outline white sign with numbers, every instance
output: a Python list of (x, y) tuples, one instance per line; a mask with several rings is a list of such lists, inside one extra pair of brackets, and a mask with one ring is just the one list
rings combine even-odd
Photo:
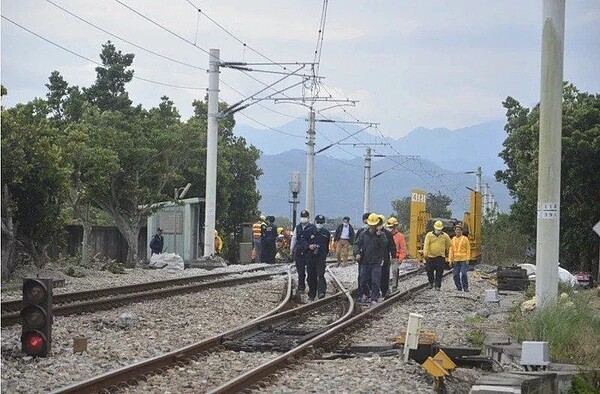
[(420, 202), (425, 203), (426, 201), (426, 194), (418, 193), (413, 192), (411, 198), (412, 201), (415, 202)]
[(559, 204), (551, 202), (549, 203), (538, 203), (537, 214), (538, 219), (559, 219)]

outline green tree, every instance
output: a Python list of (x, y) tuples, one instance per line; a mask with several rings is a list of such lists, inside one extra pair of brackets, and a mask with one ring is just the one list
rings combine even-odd
[(110, 110), (117, 111), (130, 111), (132, 103), (125, 89), (125, 85), (132, 80), (134, 74), (133, 70), (127, 69), (133, 62), (134, 54), (124, 54), (119, 50), (117, 50), (112, 42), (108, 41), (102, 48), (100, 56), (103, 65), (95, 68), (97, 75), (95, 83), (89, 88), (84, 88), (84, 92), (89, 102), (96, 106), (102, 111)]
[(53, 129), (47, 117), (50, 111), (45, 101), (40, 99), (36, 99), (26, 104), (19, 104), (15, 107), (7, 110), (2, 107), (2, 134), (1, 138), (2, 164), (2, 275), (7, 276), (14, 270), (16, 242), (21, 243), (36, 265), (41, 268), (47, 261), (46, 251), (51, 242), (56, 241), (63, 225), (60, 215), (65, 193), (70, 169), (63, 157), (61, 149), (56, 142), (57, 130)]
[(482, 259), (486, 264), (500, 266), (508, 266), (523, 263), (526, 249), (532, 245), (531, 238), (519, 231), (519, 227), (515, 222), (515, 218), (507, 214), (499, 214), (495, 221), (484, 221), (482, 229)]
[(442, 194), (439, 191), (437, 194), (427, 193), (426, 202), (426, 209), (430, 213), (432, 217), (443, 218), (451, 218), (452, 214), (449, 208), (452, 202), (452, 200), (449, 196)]
[[(572, 84), (565, 82), (563, 94), (562, 145), (561, 171), (560, 262), (568, 269), (577, 269), (592, 270), (592, 263), (596, 257), (597, 240), (591, 229), (600, 216), (600, 190), (598, 186), (600, 179), (600, 95), (581, 92)], [(506, 184), (511, 194), (516, 200), (511, 207), (511, 214), (519, 230), (534, 239), (536, 230), (539, 123), (539, 104), (532, 109), (524, 108), (515, 98), (509, 97), (503, 102), (507, 119), (505, 130), (508, 134), (499, 155), (505, 162), (508, 169), (496, 172), (496, 179)]]
[(402, 232), (406, 232), (409, 228), (410, 220), (410, 203), (411, 197), (409, 196), (401, 199), (397, 199), (392, 201), (391, 203), (394, 214), (398, 221)]

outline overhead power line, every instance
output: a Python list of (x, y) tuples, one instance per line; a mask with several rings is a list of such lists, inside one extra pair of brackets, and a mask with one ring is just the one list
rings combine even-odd
[[(46, 42), (67, 52), (73, 55), (90, 62), (102, 67), (104, 67), (103, 64), (90, 58), (80, 54), (57, 43), (37, 33), (10, 19), (4, 15), (1, 15), (2, 18), (25, 31), (41, 39)], [(150, 83), (165, 86), (176, 88), (184, 89), (197, 90), (206, 90), (206, 88), (184, 86), (167, 83), (149, 79), (133, 75), (133, 78), (139, 80)]]
[(57, 4), (50, 0), (45, 0), (45, 1), (66, 13), (96, 29), (105, 33), (134, 47), (142, 50), (146, 52), (167, 60), (186, 66), (203, 71), (209, 71), (205, 68), (201, 67), (175, 59), (171, 57), (161, 54), (152, 50), (139, 45), (130, 41), (107, 30), (101, 27)]

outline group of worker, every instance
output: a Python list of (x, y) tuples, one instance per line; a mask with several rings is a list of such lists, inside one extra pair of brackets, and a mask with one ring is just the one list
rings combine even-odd
[[(393, 263), (396, 272), (407, 254), (406, 237), (400, 232), (398, 220), (392, 216), (386, 221), (385, 216), (374, 213), (364, 213), (363, 218), (363, 226), (355, 232), (349, 217), (344, 217), (342, 223), (337, 227), (333, 238), (338, 266), (346, 266), (350, 247), (358, 266), (359, 302), (376, 306), (381, 298), (390, 295), (390, 270)], [(325, 270), (326, 260), (330, 250), (331, 234), (324, 227), (325, 219), (324, 215), (316, 215), (314, 224), (310, 222), (310, 213), (304, 209), (300, 215), (300, 223), (295, 227), (291, 236), (290, 253), (298, 271), (298, 297), (305, 301), (306, 284), (308, 284), (308, 301), (314, 301), (316, 297), (323, 298), (326, 292)], [(468, 292), (467, 268), (470, 257), (470, 243), (468, 237), (462, 235), (462, 225), (454, 226), (455, 237), (451, 238), (443, 230), (443, 223), (436, 220), (433, 231), (426, 233), (423, 248), (423, 255), (430, 289), (440, 290), (447, 255), (449, 264), (453, 270), (456, 290)], [(263, 217), (252, 227), (254, 252), (259, 254), (261, 263), (275, 263), (276, 243), (277, 239), (285, 239), (274, 223), (274, 216)], [(395, 290), (396, 282), (391, 290)]]

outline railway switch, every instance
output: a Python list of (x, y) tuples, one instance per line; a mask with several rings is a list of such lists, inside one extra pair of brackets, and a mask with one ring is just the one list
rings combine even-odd
[(53, 319), (52, 308), (52, 279), (47, 278), (27, 278), (23, 280), (23, 304), (20, 313), (22, 324), (22, 334), (21, 338), (22, 350), (26, 355), (43, 357), (47, 356), (51, 349), (51, 331)]

